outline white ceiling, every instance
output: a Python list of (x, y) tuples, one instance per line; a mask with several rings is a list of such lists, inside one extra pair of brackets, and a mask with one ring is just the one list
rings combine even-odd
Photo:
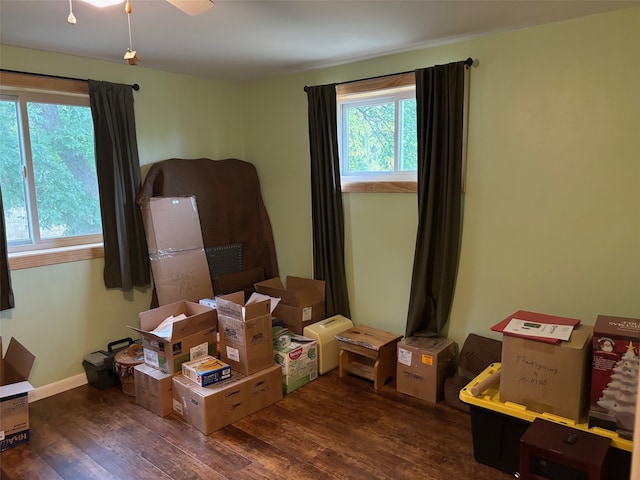
[[(640, 5), (640, 1), (536, 0), (463, 1), (459, 0), (344, 0), (340, 1), (320, 0), (216, 0), (214, 7), (197, 16), (189, 16), (164, 0), (130, 0), (132, 9), (131, 19), (133, 48), (141, 58), (139, 66), (223, 80), (236, 81), (272, 77), (399, 52), (480, 35), (557, 21)], [(68, 24), (69, 0), (0, 0), (0, 43), (69, 54), (121, 63), (129, 44), (127, 20), (123, 4), (101, 9), (79, 0), (72, 0), (77, 25)]]

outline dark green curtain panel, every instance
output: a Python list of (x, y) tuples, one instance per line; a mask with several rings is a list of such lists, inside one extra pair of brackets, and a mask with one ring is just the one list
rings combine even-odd
[(336, 84), (319, 86), (305, 87), (308, 99), (308, 112), (311, 170), (314, 278), (326, 281), (326, 317), (338, 314), (350, 318), (350, 312), (344, 261), (344, 218), (340, 177), (340, 169), (338, 151), (337, 127)]
[(11, 282), (8, 258), (5, 224), (1, 188), (0, 189), (0, 310), (6, 310), (14, 308), (14, 297)]
[(443, 332), (451, 310), (458, 261), (461, 227), (462, 165), (464, 95), (464, 77), (465, 61), (416, 70), (417, 127), (418, 131), (418, 210), (419, 218), (406, 331), (404, 336), (438, 336)]
[(132, 86), (89, 80), (89, 94), (94, 126), (97, 172), (102, 216), (104, 243), (104, 280), (106, 288), (118, 288), (126, 291), (150, 285), (150, 272), (146, 241), (140, 210), (135, 201), (141, 186), (141, 176), (137, 146)]

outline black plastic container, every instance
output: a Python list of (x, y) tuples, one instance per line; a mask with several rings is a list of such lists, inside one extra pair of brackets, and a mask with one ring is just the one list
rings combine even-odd
[[(112, 342), (107, 345), (107, 351), (101, 350), (90, 353), (85, 356), (82, 363), (84, 367), (89, 384), (100, 390), (108, 389), (114, 386), (120, 385), (120, 377), (114, 370), (113, 363), (116, 353), (129, 347), (134, 341), (128, 337)], [(113, 348), (123, 344), (120, 348)]]

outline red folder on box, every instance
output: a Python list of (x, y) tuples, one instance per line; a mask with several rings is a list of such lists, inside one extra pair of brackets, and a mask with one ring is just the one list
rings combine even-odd
[(505, 329), (513, 319), (553, 325), (559, 325), (575, 327), (579, 324), (581, 320), (564, 317), (560, 317), (551, 315), (519, 310), (506, 318), (497, 324), (491, 327), (491, 330), (508, 335), (510, 335), (553, 344), (558, 344), (561, 340), (554, 338), (541, 337), (515, 333), (505, 331)]

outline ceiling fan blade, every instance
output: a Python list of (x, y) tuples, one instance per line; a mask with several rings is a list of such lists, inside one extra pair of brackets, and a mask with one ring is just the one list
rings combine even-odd
[(170, 3), (185, 13), (189, 15), (198, 15), (205, 12), (209, 9), (214, 6), (214, 0), (166, 0)]

